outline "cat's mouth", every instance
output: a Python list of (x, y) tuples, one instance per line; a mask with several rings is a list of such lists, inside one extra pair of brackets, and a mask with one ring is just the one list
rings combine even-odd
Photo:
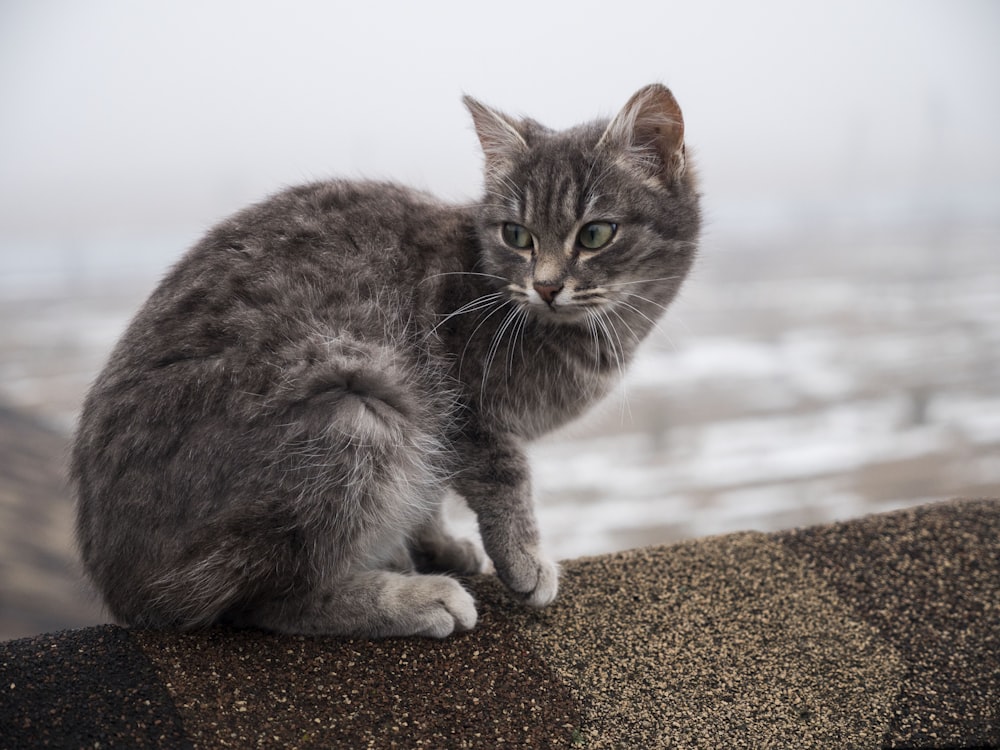
[(562, 323), (570, 323), (582, 321), (610, 305), (610, 300), (598, 293), (578, 290), (571, 284), (560, 285), (533, 283), (531, 287), (509, 286), (512, 296), (521, 306), (540, 318), (545, 320)]
[(533, 305), (532, 308), (533, 313), (547, 320), (563, 323), (572, 323), (582, 321), (588, 316), (588, 308), (575, 305), (559, 305), (547, 306)]

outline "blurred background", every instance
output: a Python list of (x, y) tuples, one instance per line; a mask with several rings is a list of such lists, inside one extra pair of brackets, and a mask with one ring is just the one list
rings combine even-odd
[(478, 197), (480, 153), (460, 97), (463, 92), (557, 128), (616, 112), (641, 85), (660, 80), (672, 88), (685, 112), (688, 138), (702, 176), (707, 224), (699, 265), (621, 389), (594, 414), (534, 447), (535, 486), (546, 545), (560, 559), (743, 529), (769, 530), (845, 518), (958, 496), (1000, 496), (1000, 3), (885, 0), (714, 2), (466, 2), (378, 3), (172, 0), (168, 2), (5, 0), (0, 5), (0, 639), (105, 620), (76, 573), (72, 543), (72, 503), (63, 478), (67, 444), (84, 394), (132, 314), (170, 264), (216, 220), (284, 186), (330, 176), (391, 178), (460, 202)]

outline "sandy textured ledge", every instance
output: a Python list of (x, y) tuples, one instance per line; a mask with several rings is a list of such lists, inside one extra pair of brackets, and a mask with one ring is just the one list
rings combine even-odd
[(0, 746), (203, 747), (527, 747), (642, 748), (677, 747), (976, 747), (1000, 745), (1000, 500), (959, 500), (837, 524), (773, 534), (749, 532), (566, 562), (560, 600), (548, 610), (532, 612), (513, 604), (492, 578), (471, 579), (483, 615), (476, 631), (441, 642), (417, 639), (377, 642), (293, 637), (220, 629), (187, 635), (101, 626), (0, 643)]

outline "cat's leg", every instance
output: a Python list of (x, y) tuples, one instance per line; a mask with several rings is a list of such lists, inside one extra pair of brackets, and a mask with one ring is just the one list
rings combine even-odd
[(548, 605), (555, 599), (558, 589), (558, 566), (541, 551), (531, 492), (528, 461), (515, 436), (467, 426), (456, 443), (464, 467), (452, 479), (454, 488), (463, 496), (476, 514), (486, 552), (493, 562), (500, 579), (530, 605), (540, 607)]
[[(300, 520), (284, 528), (275, 528), (275, 515), (293, 516), (294, 507), (279, 515), (260, 506), (258, 513), (246, 508), (235, 523), (217, 523), (199, 530), (194, 547), (206, 549), (209, 539), (216, 539), (215, 551), (207, 557), (198, 556), (164, 578), (155, 598), (170, 614), (163, 620), (139, 619), (135, 624), (200, 627), (217, 620), (239, 627), (253, 627), (283, 633), (313, 635), (321, 634), (376, 638), (406, 636), (442, 637), (474, 627), (477, 619), (474, 598), (455, 579), (442, 575), (427, 575), (416, 572), (408, 545), (409, 535), (388, 526), (364, 533), (365, 518), (354, 518), (337, 504), (364, 505), (375, 517), (388, 513), (377, 504), (398, 502), (398, 489), (390, 483), (373, 481), (357, 494), (346, 498), (335, 492), (316, 498), (322, 508), (305, 509), (312, 518)], [(336, 530), (317, 516), (326, 509), (339, 518)]]
[(265, 398), (201, 436), (193, 428), (186, 433), (192, 446), (226, 446), (213, 470), (227, 479), (214, 487), (220, 495), (200, 503), (222, 509), (175, 535), (177, 548), (157, 561), (157, 575), (128, 613), (130, 623), (195, 629), (220, 621), (290, 633), (334, 634), (367, 637), (422, 635), (440, 637), (475, 626), (475, 600), (456, 580), (445, 576), (416, 574), (407, 545), (438, 513), (451, 457), (440, 438), (439, 408), (430, 389), (417, 389), (418, 376), (401, 368), (406, 364), (397, 353), (371, 343), (324, 339), (310, 350), (295, 353)]
[(441, 572), (462, 575), (473, 575), (484, 571), (485, 562), (480, 547), (470, 540), (457, 538), (450, 534), (441, 508), (425, 522), (418, 527), (411, 537), (409, 544), (410, 553), (418, 571), (426, 573)]
[(320, 634), (373, 638), (416, 636), (443, 638), (455, 632), (473, 629), (477, 616), (474, 599), (458, 582), (448, 576), (412, 574), (381, 570), (355, 572), (301, 596), (276, 598), (230, 618), (232, 624), (242, 627), (253, 627), (289, 634), (315, 635)]
[(419, 376), (402, 369), (405, 363), (398, 353), (373, 343), (324, 341), (325, 359), (305, 364), (283, 383), (282, 405), (272, 423), (280, 438), (271, 441), (274, 454), (259, 470), (267, 479), (260, 495), (283, 498), (282, 526), (295, 530), (288, 538), (289, 556), (298, 551), (295, 568), (242, 608), (235, 622), (290, 633), (322, 633), (369, 637), (420, 635), (439, 637), (474, 626), (476, 619), (474, 599), (452, 577), (416, 574), (407, 547), (408, 541), (438, 515), (447, 471), (436, 411), (428, 393), (414, 385)]

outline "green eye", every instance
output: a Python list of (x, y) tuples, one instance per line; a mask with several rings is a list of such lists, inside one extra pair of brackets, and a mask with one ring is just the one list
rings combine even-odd
[(531, 234), (524, 226), (514, 223), (508, 223), (503, 224), (501, 233), (504, 241), (510, 246), (517, 249), (529, 249), (533, 247), (533, 239)]
[(593, 250), (600, 249), (609, 243), (616, 233), (617, 225), (609, 222), (594, 222), (586, 225), (580, 230), (577, 240), (580, 246), (586, 249)]

